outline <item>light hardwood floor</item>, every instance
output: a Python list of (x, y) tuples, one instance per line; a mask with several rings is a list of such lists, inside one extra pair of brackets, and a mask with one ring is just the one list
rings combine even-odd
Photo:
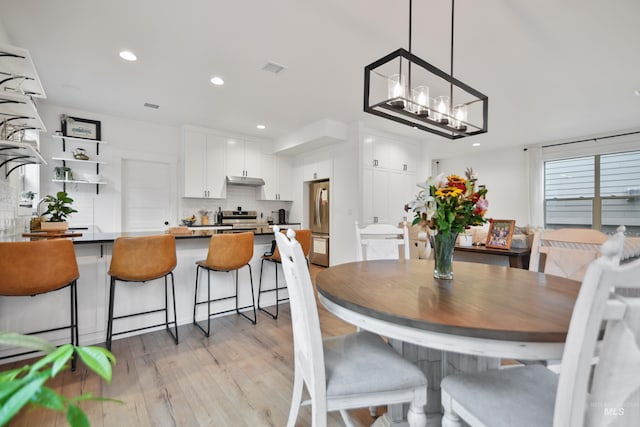
[[(191, 324), (179, 327), (180, 344), (176, 346), (169, 335), (163, 330), (114, 341), (111, 349), (117, 358), (112, 384), (107, 384), (80, 363), (76, 372), (66, 371), (48, 385), (68, 396), (75, 396), (85, 393), (121, 400), (123, 404), (108, 402), (82, 402), (81, 406), (86, 411), (93, 426), (127, 427), (132, 426), (285, 426), (289, 410), (293, 377), (293, 348), (290, 313), (288, 303), (281, 305), (280, 317), (276, 321), (261, 313), (255, 326), (235, 314), (212, 320), (212, 336), (207, 338)], [(64, 426), (67, 422), (62, 414), (39, 409), (20, 413), (10, 426)], [(323, 335), (330, 336), (353, 332), (355, 328), (335, 318), (319, 305), (320, 318)], [(362, 425), (370, 425), (373, 421), (366, 408), (351, 412), (354, 419)], [(297, 426), (310, 426), (311, 409), (307, 406), (300, 409)], [(343, 425), (338, 413), (331, 413), (327, 424), (334, 427)], [(313, 279), (321, 267), (312, 265), (311, 270)], [(0, 370), (4, 370), (14, 365), (4, 365)]]

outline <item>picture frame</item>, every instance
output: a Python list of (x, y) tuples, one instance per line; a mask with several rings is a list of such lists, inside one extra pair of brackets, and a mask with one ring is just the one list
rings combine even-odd
[(61, 123), (63, 136), (92, 140), (101, 140), (101, 123), (100, 121), (68, 116), (63, 116)]
[(507, 220), (493, 219), (490, 225), (485, 246), (488, 248), (492, 248), (509, 250), (510, 248), (515, 226), (515, 220)]

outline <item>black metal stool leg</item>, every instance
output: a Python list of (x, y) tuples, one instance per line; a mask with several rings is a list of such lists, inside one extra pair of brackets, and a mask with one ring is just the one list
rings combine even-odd
[(175, 293), (174, 278), (172, 272), (168, 274), (171, 275), (172, 283), (173, 308), (174, 314), (174, 322), (170, 322), (175, 324), (175, 335), (171, 330), (169, 326), (170, 324), (169, 320), (168, 294), (168, 281), (166, 274), (164, 278), (165, 286), (165, 326), (167, 331), (172, 337), (176, 345), (178, 344), (178, 335), (177, 320), (175, 303), (176, 301), (175, 297)]
[(106, 348), (111, 351), (112, 336), (113, 330), (113, 313), (114, 309), (115, 287), (115, 278), (111, 276), (110, 287), (109, 310), (108, 318)]
[(252, 307), (253, 311), (253, 319), (252, 319), (244, 313), (240, 311), (239, 305), (238, 288), (238, 275), (239, 269), (236, 269), (235, 286), (235, 292), (236, 312), (240, 315), (248, 320), (255, 325), (257, 321), (257, 317), (255, 305), (255, 301), (253, 292), (254, 292), (252, 276), (252, 270), (250, 264), (246, 264), (249, 268), (251, 288), (252, 305), (243, 307), (244, 308)]
[(196, 282), (194, 303), (194, 307), (193, 324), (199, 328), (207, 338), (210, 336), (210, 305), (211, 301), (210, 290), (210, 273), (208, 269), (204, 269), (207, 273), (208, 279), (207, 304), (208, 309), (207, 314), (207, 329), (205, 330), (196, 319), (196, 311), (197, 305), (205, 301), (198, 303), (198, 281), (199, 279), (201, 266), (198, 265), (196, 271)]
[[(70, 326), (71, 344), (76, 347), (79, 343), (78, 331), (77, 326), (77, 292), (76, 283), (75, 279), (70, 286), (70, 312), (71, 322)], [(72, 357), (71, 370), (74, 371), (76, 370), (77, 358), (75, 350)]]

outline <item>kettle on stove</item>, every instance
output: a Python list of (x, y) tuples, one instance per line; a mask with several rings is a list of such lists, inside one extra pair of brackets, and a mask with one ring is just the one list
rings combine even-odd
[(278, 212), (278, 224), (286, 224), (286, 210), (284, 209), (279, 209)]

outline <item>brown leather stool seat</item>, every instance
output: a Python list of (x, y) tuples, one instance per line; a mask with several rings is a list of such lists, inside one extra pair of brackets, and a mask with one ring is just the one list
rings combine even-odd
[[(41, 334), (66, 329), (70, 329), (70, 343), (77, 346), (79, 341), (78, 326), (77, 282), (79, 274), (75, 251), (71, 240), (63, 239), (52, 239), (26, 242), (6, 242), (0, 243), (0, 296), (34, 296), (62, 289), (68, 286), (70, 293), (70, 321), (69, 325), (54, 327), (48, 329), (25, 333), (29, 335)], [(12, 357), (35, 352), (29, 351), (1, 357), (3, 358)], [(75, 356), (71, 365), (75, 370)], [(53, 311), (60, 307), (51, 307)]]
[[(174, 277), (172, 272), (177, 265), (175, 241), (174, 236), (169, 234), (139, 237), (120, 237), (114, 241), (112, 258), (108, 274), (111, 276), (106, 346), (110, 350), (113, 336), (156, 327), (164, 325), (167, 331), (172, 337), (177, 345), (179, 341), (178, 336), (175, 291)], [(165, 301), (164, 308), (160, 308), (146, 311), (122, 315), (114, 317), (115, 293), (115, 287), (116, 281), (129, 282), (146, 282), (164, 277), (164, 293)], [(157, 324), (113, 333), (113, 321), (121, 319), (150, 314), (159, 312), (165, 312), (165, 322)], [(174, 321), (169, 321), (167, 276), (171, 276)], [(172, 323), (175, 327), (175, 334), (169, 329)]]
[[(197, 261), (193, 319), (193, 323), (208, 337), (210, 333), (210, 320), (212, 315), (227, 313), (234, 311), (254, 324), (256, 323), (256, 311), (253, 286), (252, 273), (250, 262), (253, 256), (254, 240), (253, 231), (244, 233), (215, 235), (211, 237), (206, 260)], [(224, 272), (235, 271), (235, 294), (223, 297), (212, 299), (210, 273), (215, 271)], [(246, 265), (249, 269), (251, 288), (251, 305), (239, 307), (238, 298), (238, 270)], [(198, 280), (200, 273), (200, 268), (207, 271), (208, 286), (207, 299), (198, 301)], [(211, 303), (235, 298), (235, 308), (211, 313)], [(207, 304), (207, 327), (206, 331), (196, 320), (196, 309), (199, 304)], [(253, 308), (253, 319), (240, 311), (248, 308)]]
[[(279, 298), (279, 291), (287, 288), (286, 285), (282, 286), (278, 286), (278, 264), (282, 265), (279, 251), (277, 245), (270, 256), (265, 254), (262, 258), (260, 273), (258, 299), (258, 309), (262, 311), (274, 319), (277, 319), (279, 312), (279, 302), (286, 301), (290, 298), (287, 297), (283, 298)], [(262, 289), (262, 275), (264, 263), (265, 261), (274, 263), (275, 277), (275, 287), (270, 289)], [(296, 239), (300, 244), (304, 254), (307, 259), (307, 265), (309, 264), (308, 259), (311, 247), (311, 229), (302, 229), (300, 230), (295, 230), (296, 235)], [(260, 306), (260, 301), (262, 293), (269, 293), (272, 292), (276, 292), (275, 313), (271, 312)], [(286, 234), (286, 230), (281, 231)]]

